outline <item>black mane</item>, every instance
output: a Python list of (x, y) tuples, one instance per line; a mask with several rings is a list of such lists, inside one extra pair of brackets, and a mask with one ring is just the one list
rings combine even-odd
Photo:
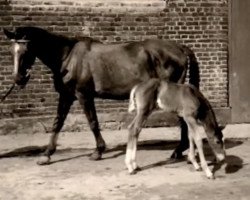
[(30, 40), (33, 42), (40, 40), (44, 41), (47, 40), (47, 41), (51, 40), (55, 40), (59, 42), (67, 42), (71, 43), (72, 42), (74, 43), (78, 41), (77, 39), (67, 37), (62, 35), (51, 33), (48, 31), (44, 29), (37, 27), (18, 27), (15, 32), (15, 39), (25, 39)]

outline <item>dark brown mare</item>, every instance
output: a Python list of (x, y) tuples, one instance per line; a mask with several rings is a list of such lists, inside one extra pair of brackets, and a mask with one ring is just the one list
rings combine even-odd
[[(130, 91), (134, 85), (154, 77), (180, 83), (184, 82), (188, 67), (190, 71), (190, 83), (199, 88), (199, 72), (197, 60), (193, 52), (188, 48), (170, 41), (157, 40), (157, 39), (116, 44), (104, 44), (87, 37), (79, 40), (53, 34), (40, 28), (32, 27), (19, 27), (13, 32), (4, 30), (5, 35), (12, 41), (12, 51), (14, 58), (14, 78), (17, 85), (24, 87), (27, 83), (30, 77), (30, 70), (36, 58), (40, 59), (43, 63), (52, 70), (55, 88), (59, 95), (59, 101), (57, 113), (53, 126), (53, 132), (47, 149), (44, 154), (38, 162), (38, 164), (46, 164), (50, 162), (50, 156), (55, 152), (58, 134), (63, 126), (66, 117), (74, 100), (78, 99), (84, 111), (92, 131), (95, 137), (97, 148), (90, 157), (95, 160), (100, 159), (105, 148), (105, 143), (100, 132), (94, 102), (94, 97), (114, 99), (128, 99)], [(172, 157), (178, 157), (182, 155), (182, 151), (188, 148), (187, 128), (186, 124), (182, 121), (181, 142), (174, 152)]]
[(208, 167), (203, 151), (202, 138), (201, 133), (197, 130), (200, 125), (204, 127), (206, 135), (218, 162), (224, 161), (225, 157), (223, 135), (220, 128), (217, 123), (215, 115), (209, 102), (201, 93), (198, 89), (190, 85), (179, 84), (158, 79), (152, 79), (138, 84), (131, 90), (129, 106), (129, 113), (136, 109), (136, 115), (129, 127), (129, 134), (126, 154), (125, 163), (128, 169), (131, 174), (135, 173), (138, 168), (136, 162), (136, 157), (137, 141), (141, 130), (147, 118), (155, 108), (160, 108), (167, 112), (172, 112), (177, 114), (184, 119), (188, 126), (189, 146), (190, 144), (188, 158), (194, 166), (196, 170), (200, 170), (200, 167), (195, 159), (195, 151), (194, 142), (198, 151), (202, 169), (204, 170), (208, 178), (213, 178), (213, 174)]

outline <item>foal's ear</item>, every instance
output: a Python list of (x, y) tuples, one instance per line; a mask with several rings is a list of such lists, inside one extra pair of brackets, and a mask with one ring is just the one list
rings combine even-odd
[(15, 38), (15, 33), (13, 32), (8, 31), (7, 29), (3, 29), (4, 34), (6, 35), (9, 40), (10, 38), (10, 40)]
[(220, 125), (219, 128), (220, 131), (223, 131), (225, 129), (226, 125)]

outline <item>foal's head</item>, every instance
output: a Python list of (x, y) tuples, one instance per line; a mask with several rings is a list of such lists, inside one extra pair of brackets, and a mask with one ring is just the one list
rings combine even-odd
[(225, 128), (219, 127), (215, 130), (214, 146), (213, 149), (214, 151), (218, 162), (223, 161), (225, 158), (225, 150), (223, 138), (223, 135), (222, 130)]
[(13, 56), (14, 60), (14, 66), (13, 73), (14, 79), (16, 84), (22, 87), (26, 85), (30, 78), (30, 71), (31, 67), (34, 63), (35, 59), (35, 56), (31, 48), (31, 42), (29, 37), (22, 28), (19, 28), (15, 30), (17, 31), (11, 32), (4, 29), (4, 32), (8, 39), (10, 39), (12, 43), (11, 46), (11, 52)]

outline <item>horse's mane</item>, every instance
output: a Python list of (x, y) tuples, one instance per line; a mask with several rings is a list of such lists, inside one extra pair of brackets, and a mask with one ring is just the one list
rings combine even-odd
[(65, 36), (55, 33), (50, 32), (44, 29), (37, 27), (18, 27), (15, 32), (15, 39), (25, 39), (30, 40), (33, 42), (38, 42), (45, 43), (43, 42), (49, 43), (53, 42), (55, 45), (55, 43), (59, 45), (62, 44), (66, 44), (72, 46), (79, 41), (84, 41), (88, 43), (102, 43), (101, 41), (94, 39), (90, 37), (81, 36), (69, 37)]
[(73, 42), (73, 43), (77, 42), (77, 39), (70, 38), (59, 34), (52, 33), (44, 29), (37, 27), (18, 27), (15, 32), (15, 39), (25, 39), (33, 41), (33, 42), (41, 40), (41, 41), (48, 40), (52, 40), (60, 42)]

